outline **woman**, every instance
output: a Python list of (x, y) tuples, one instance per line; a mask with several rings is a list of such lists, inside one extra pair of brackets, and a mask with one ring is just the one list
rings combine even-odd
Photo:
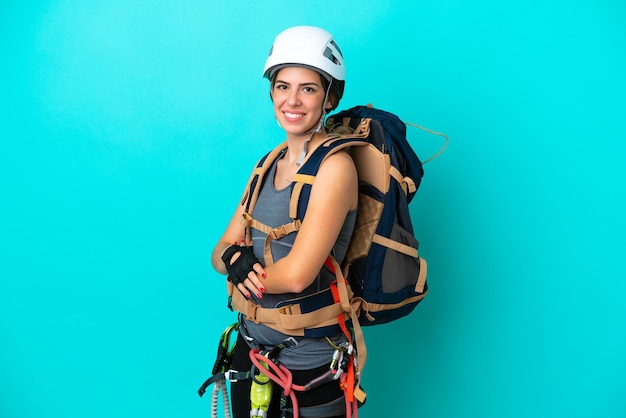
[[(274, 307), (284, 301), (312, 294), (328, 287), (335, 277), (322, 266), (330, 253), (341, 264), (354, 226), (358, 196), (358, 180), (353, 160), (346, 152), (340, 151), (330, 156), (321, 164), (311, 191), (305, 217), (299, 230), (271, 242), (272, 263), (265, 263), (263, 251), (264, 233), (253, 228), (251, 232), (253, 246), (244, 246), (245, 230), (240, 221), (245, 208), (240, 204), (213, 252), (212, 263), (217, 272), (229, 275), (229, 279), (244, 296), (264, 307)], [(287, 146), (264, 179), (253, 213), (254, 218), (271, 227), (277, 227), (289, 222), (289, 202), (291, 181), (299, 168), (327, 136), (323, 123), (327, 112), (336, 108), (342, 96), (345, 79), (345, 68), (341, 52), (330, 34), (320, 28), (301, 26), (288, 29), (277, 36), (265, 65), (264, 76), (270, 80), (270, 94), (276, 119), (285, 132)], [(327, 372), (336, 345), (345, 341), (345, 336), (338, 334), (317, 338), (297, 338), (297, 345), (284, 347), (278, 354), (278, 361), (292, 372), (295, 384), (305, 384)], [(240, 315), (240, 333), (234, 353), (232, 369), (242, 371), (252, 368), (248, 353), (251, 347), (272, 348), (284, 342), (289, 336), (262, 324), (250, 321)], [(301, 407), (328, 404), (340, 406), (327, 417), (345, 417), (345, 405), (341, 402), (332, 402), (343, 399), (343, 393), (337, 381), (331, 381), (309, 391), (298, 393), (298, 402)], [(234, 418), (250, 417), (250, 380), (233, 383), (231, 393)], [(280, 417), (280, 391), (276, 387), (268, 417)]]

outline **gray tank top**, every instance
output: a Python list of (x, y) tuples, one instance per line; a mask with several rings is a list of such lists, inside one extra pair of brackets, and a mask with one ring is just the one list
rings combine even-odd
[[(289, 215), (289, 208), (291, 189), (290, 185), (282, 189), (275, 189), (274, 182), (277, 161), (282, 157), (279, 157), (272, 166), (262, 185), (258, 199), (252, 214), (255, 219), (271, 227), (277, 227), (291, 222)], [(287, 368), (298, 370), (310, 369), (324, 365), (330, 361), (334, 348), (322, 337), (321, 339), (300, 339), (296, 347), (282, 349), (279, 359)], [(326, 269), (322, 269), (313, 283), (301, 293), (269, 294), (264, 294), (262, 299), (254, 301), (264, 307), (273, 308), (282, 302), (318, 292), (329, 287), (335, 276)], [(249, 321), (242, 315), (241, 320), (244, 327), (242, 331), (262, 345), (271, 347), (282, 343), (288, 336), (264, 325)], [(353, 230), (357, 211), (353, 210), (348, 213), (333, 249), (335, 259), (341, 263), (345, 256), (350, 238)], [(286, 256), (293, 246), (297, 233), (292, 233), (277, 240), (271, 241), (270, 246), (274, 262)], [(266, 234), (253, 228), (251, 234), (254, 252), (258, 259), (265, 265), (263, 250)], [(332, 338), (337, 343), (344, 341), (345, 337), (340, 334)]]

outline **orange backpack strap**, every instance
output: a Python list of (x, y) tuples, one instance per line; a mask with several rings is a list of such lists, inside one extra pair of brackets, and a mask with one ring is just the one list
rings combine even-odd
[(352, 324), (354, 336), (354, 341), (350, 332), (345, 322), (345, 315), (338, 316), (337, 319), (350, 344), (356, 345), (357, 363), (357, 370), (355, 370), (353, 364), (348, 370), (347, 382), (344, 388), (347, 401), (353, 402), (355, 398), (362, 403), (365, 401), (366, 394), (360, 387), (360, 380), (367, 356), (367, 350), (364, 339), (364, 335), (358, 320), (361, 307), (361, 298), (354, 298), (347, 281), (344, 277), (340, 267), (333, 257), (329, 256), (325, 262), (325, 266), (334, 273), (337, 279), (332, 283), (331, 287), (335, 301), (339, 303), (343, 309), (347, 309)]

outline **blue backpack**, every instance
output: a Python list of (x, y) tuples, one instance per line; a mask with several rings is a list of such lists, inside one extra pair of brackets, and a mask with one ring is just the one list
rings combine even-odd
[(422, 163), (406, 139), (406, 125), (394, 114), (369, 107), (360, 106), (337, 113), (326, 120), (329, 129), (338, 124), (349, 127), (355, 134), (361, 131), (361, 126), (370, 126), (366, 138), (368, 145), (351, 149), (359, 177), (359, 207), (355, 229), (342, 267), (355, 297), (362, 299), (359, 321), (360, 325), (374, 325), (383, 324), (408, 315), (426, 295), (428, 288), (426, 281), (427, 266), (425, 260), (418, 255), (418, 242), (415, 237), (408, 206), (417, 191), (424, 173)]
[(427, 294), (426, 261), (418, 255), (418, 242), (415, 237), (408, 207), (420, 184), (423, 174), (422, 164), (406, 139), (406, 124), (393, 114), (369, 107), (359, 106), (328, 117), (326, 124), (329, 134), (324, 143), (314, 150), (298, 171), (292, 183), (290, 213), (293, 222), (276, 228), (271, 228), (258, 222), (251, 216), (264, 176), (285, 147), (283, 143), (260, 160), (252, 174), (242, 201), (246, 208), (242, 221), (247, 228), (255, 228), (267, 233), (264, 250), (266, 263), (273, 263), (269, 242), (296, 231), (306, 215), (306, 210), (315, 176), (325, 158), (340, 150), (347, 150), (355, 162), (359, 179), (359, 203), (355, 228), (344, 261), (340, 267), (330, 256), (326, 265), (338, 278), (339, 290), (302, 298), (296, 303), (275, 308), (264, 308), (245, 299), (229, 285), (230, 305), (256, 322), (261, 322), (289, 335), (299, 335), (315, 337), (333, 332), (345, 322), (358, 322), (357, 326), (383, 324), (408, 315)]

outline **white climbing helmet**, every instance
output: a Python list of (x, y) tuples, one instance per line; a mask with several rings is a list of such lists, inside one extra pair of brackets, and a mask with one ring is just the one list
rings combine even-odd
[(337, 80), (345, 81), (345, 69), (344, 60), (340, 49), (330, 33), (320, 28), (312, 26), (297, 26), (286, 29), (275, 38), (268, 58), (265, 64), (263, 76), (270, 80), (279, 69), (290, 66), (302, 66), (322, 71), (323, 75), (332, 77)]

